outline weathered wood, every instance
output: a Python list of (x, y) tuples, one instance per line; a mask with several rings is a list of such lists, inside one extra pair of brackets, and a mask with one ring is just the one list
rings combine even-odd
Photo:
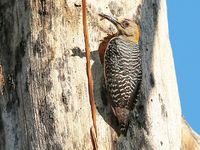
[(184, 118), (183, 116), (182, 118), (182, 143), (181, 150), (199, 150), (200, 148), (200, 137), (197, 133), (193, 131), (189, 125), (187, 123)]
[[(42, 150), (46, 149), (85, 150), (93, 149), (90, 134), (90, 128), (92, 125), (92, 119), (88, 93), (86, 70), (85, 48), (82, 24), (81, 0), (21, 0), (11, 1), (0, 0), (0, 63), (1, 67), (0, 72), (0, 149), (11, 150), (31, 149)], [(98, 134), (97, 141), (99, 150), (105, 150), (118, 149), (125, 150), (136, 149), (140, 150), (145, 149), (181, 149), (181, 111), (172, 53), (168, 35), (167, 14), (166, 0), (152, 0), (144, 1), (140, 0), (114, 1), (106, 0), (102, 1), (96, 0), (87, 0), (88, 13), (88, 29), (90, 37), (90, 41), (92, 70), (94, 82), (94, 95), (97, 108), (97, 124)], [(112, 120), (109, 113), (109, 106), (104, 105), (101, 99), (101, 90), (103, 75), (103, 69), (97, 50), (102, 39), (109, 33), (117, 31), (109, 22), (101, 21), (98, 15), (101, 12), (119, 17), (126, 17), (134, 20), (140, 25), (141, 35), (140, 43), (143, 55), (143, 79), (141, 100), (137, 108), (139, 115), (137, 118), (132, 118), (128, 132), (127, 137), (118, 137)]]

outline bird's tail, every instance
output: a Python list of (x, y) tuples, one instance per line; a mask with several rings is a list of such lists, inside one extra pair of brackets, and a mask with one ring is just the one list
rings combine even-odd
[(114, 114), (118, 120), (118, 122), (120, 126), (119, 125), (120, 129), (120, 134), (124, 134), (122, 135), (126, 136), (127, 128), (129, 123), (130, 115), (130, 110), (129, 110), (125, 108), (115, 107), (116, 108), (111, 107), (113, 111)]

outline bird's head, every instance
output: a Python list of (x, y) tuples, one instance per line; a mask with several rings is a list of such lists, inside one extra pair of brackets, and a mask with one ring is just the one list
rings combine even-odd
[(124, 19), (119, 19), (112, 16), (110, 16), (103, 14), (99, 14), (101, 17), (106, 19), (113, 23), (116, 27), (119, 33), (119, 37), (125, 39), (129, 40), (133, 42), (137, 42), (139, 41), (140, 31), (138, 25), (133, 21), (132, 20), (123, 18)]

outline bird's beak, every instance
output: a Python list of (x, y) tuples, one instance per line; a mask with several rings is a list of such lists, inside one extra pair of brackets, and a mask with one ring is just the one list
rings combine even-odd
[(121, 24), (118, 20), (118, 19), (112, 16), (110, 16), (102, 13), (98, 15), (101, 16), (101, 17), (106, 19), (110, 21), (111, 22), (116, 26), (120, 25), (121, 27)]

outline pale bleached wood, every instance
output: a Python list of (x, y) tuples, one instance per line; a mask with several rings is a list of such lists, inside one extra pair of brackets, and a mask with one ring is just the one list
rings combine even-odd
[(200, 136), (193, 130), (192, 129), (185, 120), (183, 116), (182, 118), (182, 145), (181, 150), (199, 150), (200, 148)]
[[(82, 24), (81, 0), (39, 0), (8, 1), (2, 0), (0, 3), (0, 61), (3, 71), (4, 84), (0, 84), (1, 93), (0, 98), (0, 149), (13, 150), (29, 149), (42, 150), (48, 149), (65, 150), (92, 150), (92, 145), (89, 130), (92, 125), (92, 120), (87, 86), (86, 65)], [(88, 12), (88, 28), (92, 59), (91, 59), (94, 84), (94, 95), (97, 108), (97, 121), (98, 135), (97, 139), (99, 150), (109, 150), (113, 149), (128, 150), (134, 149), (143, 150), (156, 149), (160, 150), (175, 149), (180, 149), (181, 145), (181, 111), (171, 47), (169, 41), (166, 0), (154, 0), (144, 1), (140, 0), (114, 1), (106, 0), (102, 1), (98, 0), (87, 0)], [(104, 105), (101, 99), (101, 90), (103, 74), (103, 67), (100, 62), (97, 50), (101, 40), (109, 33), (117, 31), (108, 21), (101, 21), (97, 13), (102, 13), (133, 19), (139, 24), (141, 32), (140, 44), (143, 56), (143, 82), (141, 90), (141, 100), (137, 107), (138, 117), (136, 118), (132, 117), (128, 131), (127, 137), (118, 137), (110, 121), (109, 106)]]

